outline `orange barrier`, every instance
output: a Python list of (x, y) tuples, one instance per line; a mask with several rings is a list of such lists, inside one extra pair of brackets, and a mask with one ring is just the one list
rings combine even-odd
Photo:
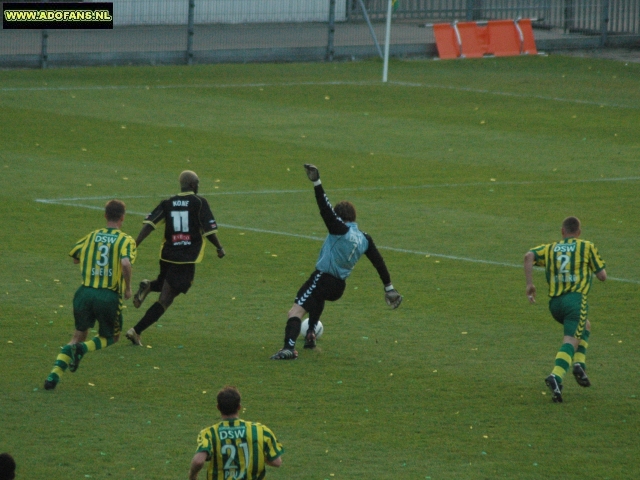
[(457, 58), (461, 54), (457, 35), (452, 25), (448, 24), (436, 24), (432, 27), (435, 35), (439, 58), (446, 59)]
[(531, 19), (520, 20), (491, 20), (480, 26), (477, 22), (456, 22), (452, 24), (436, 24), (432, 25), (440, 58), (480, 58), (486, 55), (499, 56), (511, 56), (525, 54), (537, 54)]
[(522, 19), (518, 21), (517, 20), (516, 24), (520, 30), (522, 37), (522, 53), (527, 54), (536, 55), (538, 52), (536, 47), (535, 40), (532, 27), (532, 23), (530, 19)]
[(480, 26), (475, 22), (459, 22), (454, 24), (454, 28), (457, 28), (461, 42), (461, 57), (468, 58), (481, 58), (488, 52), (489, 42), (487, 28)]
[(489, 35), (489, 48), (488, 53), (498, 56), (516, 56), (521, 54), (521, 42), (520, 35), (516, 27), (516, 22), (509, 20), (500, 20), (496, 21), (489, 21), (487, 27)]

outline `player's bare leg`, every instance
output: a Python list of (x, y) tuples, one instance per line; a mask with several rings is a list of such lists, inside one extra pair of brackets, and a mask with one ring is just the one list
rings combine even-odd
[(88, 329), (84, 331), (75, 330), (73, 334), (71, 339), (68, 344), (70, 345), (86, 341), (86, 340), (88, 336)]
[(126, 336), (133, 344), (133, 345), (142, 346), (141, 337), (141, 333), (154, 323), (160, 318), (173, 302), (173, 300), (181, 293), (175, 289), (166, 281), (163, 284), (159, 299), (147, 311), (141, 320), (132, 328), (128, 330)]

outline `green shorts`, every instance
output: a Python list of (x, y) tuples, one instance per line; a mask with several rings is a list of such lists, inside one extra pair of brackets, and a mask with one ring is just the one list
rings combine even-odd
[(554, 319), (564, 325), (564, 335), (575, 337), (579, 339), (581, 338), (586, 325), (588, 309), (587, 297), (581, 293), (572, 292), (556, 297), (551, 297), (549, 304), (549, 309)]
[(120, 334), (122, 329), (123, 323), (121, 301), (118, 293), (108, 289), (81, 286), (76, 292), (73, 301), (75, 324), (76, 330), (85, 331), (94, 327), (96, 320), (99, 322), (99, 335), (106, 338), (114, 337)]

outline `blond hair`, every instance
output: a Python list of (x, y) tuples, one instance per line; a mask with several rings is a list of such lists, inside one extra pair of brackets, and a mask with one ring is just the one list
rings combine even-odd
[(185, 170), (180, 174), (179, 179), (180, 184), (182, 189), (191, 187), (195, 184), (197, 185), (199, 182), (199, 178), (195, 172), (189, 170)]

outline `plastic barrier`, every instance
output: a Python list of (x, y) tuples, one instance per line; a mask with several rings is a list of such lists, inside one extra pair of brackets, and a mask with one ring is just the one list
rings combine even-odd
[(461, 55), (459, 43), (456, 32), (451, 24), (435, 24), (433, 27), (434, 34), (438, 51), (439, 58), (444, 59), (458, 58)]
[(487, 26), (489, 37), (489, 48), (488, 53), (497, 56), (516, 56), (521, 54), (521, 38), (515, 22), (510, 20), (501, 20), (497, 21), (489, 21)]
[(489, 44), (489, 40), (487, 28), (479, 25), (475, 22), (458, 22), (453, 25), (458, 30), (461, 41), (461, 56), (467, 58), (481, 58), (488, 52)]
[(536, 55), (538, 52), (536, 47), (535, 40), (532, 27), (532, 19), (521, 19), (516, 22), (516, 24), (519, 29), (522, 36), (522, 53), (525, 54)]
[(459, 22), (431, 25), (434, 30), (439, 57), (444, 59), (455, 58), (480, 58), (487, 55), (494, 56), (512, 56), (524, 54), (537, 54), (531, 19), (520, 19), (516, 20), (494, 20), (486, 22)]

